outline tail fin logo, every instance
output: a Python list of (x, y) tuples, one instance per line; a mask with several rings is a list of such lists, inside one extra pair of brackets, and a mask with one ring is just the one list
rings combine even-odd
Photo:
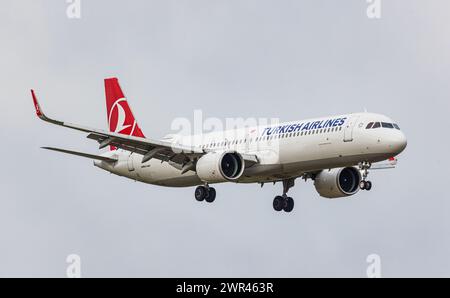
[(107, 118), (109, 129), (112, 132), (135, 137), (140, 137), (145, 138), (132, 112), (126, 97), (122, 91), (117, 78), (110, 78), (105, 80), (105, 90), (107, 114)]
[(111, 107), (110, 112), (108, 119), (109, 125), (112, 132), (130, 135), (133, 135), (136, 126), (136, 122), (132, 114), (127, 102), (125, 98), (118, 98)]

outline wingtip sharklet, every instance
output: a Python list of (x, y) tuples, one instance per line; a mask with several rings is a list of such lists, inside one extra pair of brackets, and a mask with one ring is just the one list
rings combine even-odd
[(45, 117), (43, 112), (38, 101), (34, 90), (32, 88), (31, 91), (33, 102), (35, 109), (36, 114), (39, 118), (43, 119), (41, 118)]

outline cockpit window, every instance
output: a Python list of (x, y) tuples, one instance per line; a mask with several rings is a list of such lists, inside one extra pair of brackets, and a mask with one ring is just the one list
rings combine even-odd
[(390, 123), (382, 122), (381, 125), (382, 123), (382, 127), (387, 128), (393, 129), (394, 127), (392, 123)]
[(395, 129), (400, 130), (400, 127), (396, 124), (394, 123), (393, 125)]
[(373, 128), (377, 128), (381, 127), (381, 126), (380, 122), (375, 122), (373, 126), (371, 127)]
[(372, 122), (368, 123), (368, 125), (366, 126), (366, 130), (367, 129), (373, 128), (372, 127), (374, 123)]

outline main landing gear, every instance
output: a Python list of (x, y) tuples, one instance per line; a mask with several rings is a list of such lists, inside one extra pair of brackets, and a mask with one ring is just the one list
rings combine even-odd
[(290, 197), (287, 196), (287, 193), (290, 188), (294, 186), (294, 180), (296, 179), (289, 179), (281, 181), (283, 182), (283, 195), (281, 196), (276, 196), (273, 201), (273, 206), (274, 210), (278, 212), (283, 210), (284, 211), (288, 213), (292, 211), (294, 207), (294, 200)]
[(371, 190), (372, 186), (372, 182), (367, 180), (367, 178), (371, 164), (370, 162), (361, 162), (359, 165), (359, 169), (362, 175), (362, 179), (359, 185), (360, 189), (363, 190), (367, 190), (367, 191)]
[(204, 200), (209, 203), (215, 202), (214, 201), (216, 197), (216, 192), (215, 188), (210, 187), (207, 185), (204, 186), (199, 186), (195, 189), (195, 193), (194, 193), (196, 201), (204, 201)]

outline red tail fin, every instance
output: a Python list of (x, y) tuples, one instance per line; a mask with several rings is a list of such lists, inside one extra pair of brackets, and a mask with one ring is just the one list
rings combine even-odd
[(117, 78), (110, 78), (105, 80), (105, 88), (106, 100), (108, 123), (110, 131), (126, 135), (140, 137), (145, 137), (140, 128), (135, 118), (121, 89)]

